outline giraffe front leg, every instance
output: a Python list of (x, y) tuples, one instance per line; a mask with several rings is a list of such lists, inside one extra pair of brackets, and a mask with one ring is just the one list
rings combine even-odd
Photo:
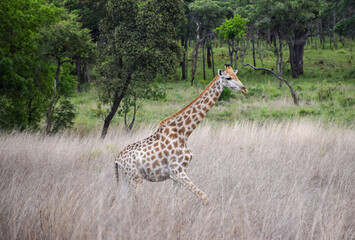
[(174, 181), (181, 183), (181, 184), (187, 188), (198, 197), (199, 197), (203, 204), (208, 204), (208, 198), (206, 194), (198, 188), (195, 185), (188, 177), (186, 173), (183, 171), (171, 170), (170, 178)]

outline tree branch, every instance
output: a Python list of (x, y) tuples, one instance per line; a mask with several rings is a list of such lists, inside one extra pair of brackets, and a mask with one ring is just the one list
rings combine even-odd
[(289, 88), (295, 105), (298, 105), (298, 102), (296, 93), (288, 82), (287, 80), (282, 77), (281, 77), (273, 71), (269, 69), (263, 67), (259, 68), (256, 67), (250, 64), (245, 64), (243, 63), (244, 57), (246, 55), (242, 54), (242, 58), (241, 63), (243, 66), (248, 66), (254, 69), (255, 70), (262, 70), (267, 71), (271, 73), (278, 79), (281, 81), (283, 81)]

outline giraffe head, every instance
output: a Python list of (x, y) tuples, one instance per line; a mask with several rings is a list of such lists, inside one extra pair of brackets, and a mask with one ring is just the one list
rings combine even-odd
[(223, 88), (230, 88), (234, 90), (238, 90), (241, 91), (246, 94), (247, 93), (247, 89), (246, 88), (238, 78), (236, 74), (237, 74), (238, 70), (234, 71), (230, 65), (226, 64), (225, 67), (225, 71), (218, 69), (218, 74), (222, 83)]

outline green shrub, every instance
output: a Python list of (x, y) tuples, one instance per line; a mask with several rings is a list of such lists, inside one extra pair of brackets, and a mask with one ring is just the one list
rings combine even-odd
[(344, 80), (355, 79), (355, 69), (352, 70), (348, 72), (348, 73), (344, 75)]
[(225, 121), (230, 120), (232, 116), (232, 112), (225, 110), (224, 111), (218, 114), (216, 118), (218, 121)]
[(272, 98), (277, 98), (281, 96), (281, 92), (280, 91), (275, 89), (275, 90), (269, 92), (269, 97)]
[(339, 105), (345, 108), (346, 107), (354, 106), (355, 104), (355, 99), (351, 97), (344, 97), (346, 98), (339, 97), (341, 98), (338, 98)]
[(297, 84), (294, 88), (296, 91), (302, 91), (303, 89), (301, 86)]
[(257, 86), (252, 86), (248, 87), (248, 94), (249, 96), (253, 96), (257, 95), (257, 96), (262, 94), (263, 92), (263, 87), (261, 86), (255, 85)]
[(265, 118), (269, 117), (269, 115), (267, 111), (267, 108), (266, 107), (262, 107), (260, 110), (260, 117)]
[(59, 131), (67, 128), (71, 128), (76, 115), (76, 113), (74, 105), (67, 99), (63, 99), (59, 102), (59, 106), (55, 109), (53, 116), (53, 128), (52, 132), (55, 133), (59, 132)]
[(317, 115), (316, 111), (312, 109), (305, 108), (301, 108), (298, 112), (298, 115), (302, 117), (306, 116)]
[(276, 110), (275, 110), (271, 112), (271, 117), (277, 119), (282, 119), (284, 114), (283, 113), (283, 112)]
[(336, 85), (334, 84), (329, 83), (325, 81), (323, 81), (320, 85), (319, 83), (318, 92), (318, 97), (320, 101), (328, 100), (332, 99), (332, 97), (333, 93), (336, 88)]
[(102, 106), (100, 102), (99, 101), (97, 108), (90, 108), (90, 112), (89, 117), (92, 118), (97, 118), (104, 119), (108, 114), (110, 110), (108, 109), (102, 108)]
[(223, 89), (222, 93), (219, 98), (218, 100), (221, 101), (225, 101), (230, 100), (230, 99), (232, 96), (232, 90), (228, 88), (224, 88), (226, 89)]

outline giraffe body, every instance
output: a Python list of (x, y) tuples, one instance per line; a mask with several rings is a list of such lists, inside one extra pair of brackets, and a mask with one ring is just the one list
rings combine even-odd
[(247, 91), (230, 66), (226, 65), (226, 69), (223, 73), (220, 69), (219, 74), (198, 97), (187, 106), (172, 116), (162, 121), (159, 125), (157, 130), (150, 136), (142, 140), (127, 146), (119, 154), (116, 159), (116, 175), (118, 180), (118, 171), (127, 179), (131, 186), (138, 187), (143, 181), (143, 179), (154, 182), (163, 181), (169, 179), (181, 184), (198, 196), (203, 203), (207, 203), (208, 199), (206, 194), (196, 187), (186, 174), (186, 171), (192, 159), (193, 155), (186, 145), (189, 136), (205, 116), (218, 99), (224, 87), (229, 87), (233, 89), (240, 90), (246, 93)]

